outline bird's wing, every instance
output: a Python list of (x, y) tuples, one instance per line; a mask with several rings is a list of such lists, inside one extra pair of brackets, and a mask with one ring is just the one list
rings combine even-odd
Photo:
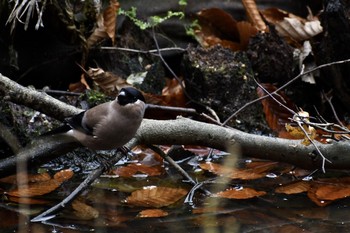
[(88, 112), (86, 111), (85, 111), (71, 117), (65, 119), (65, 121), (70, 127), (74, 129), (82, 132), (88, 135), (93, 135), (93, 127), (91, 127), (83, 123), (83, 121), (84, 115)]
[(84, 130), (86, 130), (82, 132), (88, 132), (90, 136), (91, 135), (95, 135), (95, 133), (93, 132), (97, 125), (101, 124), (101, 122), (105, 119), (109, 112), (110, 108), (111, 102), (108, 102), (94, 107), (86, 111), (80, 118), (80, 123)]

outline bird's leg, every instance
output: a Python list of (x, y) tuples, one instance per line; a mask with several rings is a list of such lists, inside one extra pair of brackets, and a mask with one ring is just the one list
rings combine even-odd
[(111, 169), (114, 164), (110, 163), (111, 157), (115, 157), (117, 153), (120, 153), (128, 157), (131, 155), (132, 156), (134, 155), (132, 151), (127, 147), (126, 146), (122, 146), (122, 147), (115, 149), (117, 150), (107, 151), (100, 151), (97, 153), (95, 154), (97, 155), (96, 158), (97, 162), (103, 167), (104, 171), (108, 171), (111, 170)]
[(97, 152), (96, 153), (96, 157), (95, 157), (97, 162), (98, 162), (105, 172), (108, 171), (110, 171), (114, 164), (110, 162), (111, 156), (112, 158), (111, 154), (116, 155), (114, 154), (118, 152), (116, 151), (112, 151), (114, 152), (108, 151), (99, 151)]
[(135, 155), (127, 146), (123, 146), (119, 148), (116, 150), (120, 152), (129, 158)]

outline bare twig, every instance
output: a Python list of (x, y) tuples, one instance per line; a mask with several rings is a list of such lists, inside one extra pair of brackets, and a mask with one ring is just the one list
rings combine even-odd
[[(311, 139), (309, 135), (306, 131), (302, 125), (307, 123), (303, 118), (302, 116), (301, 116), (293, 110), (289, 108), (278, 100), (269, 92), (259, 83), (258, 83), (255, 78), (254, 80), (259, 87), (267, 94), (276, 102), (282, 107), (294, 115), (292, 119), (297, 123), (299, 127), (303, 132), (305, 136), (311, 143), (315, 148), (317, 152), (318, 155), (321, 156), (322, 160), (322, 170), (325, 174), (325, 163), (326, 161), (330, 163), (332, 162), (326, 158), (315, 143), (313, 139)], [(297, 119), (299, 120), (294, 120)]]
[(163, 57), (160, 51), (160, 48), (157, 40), (155, 34), (154, 27), (152, 27), (153, 40), (154, 40), (158, 53), (159, 56), (161, 60), (166, 67), (173, 76), (179, 83), (184, 93), (189, 100), (205, 108), (214, 118), (217, 122), (220, 122), (220, 120), (218, 116), (215, 111), (207, 106), (192, 99), (192, 97), (188, 94), (182, 81), (175, 73), (168, 64)]
[[(323, 68), (339, 64), (347, 63), (350, 62), (350, 59), (345, 59), (347, 60), (342, 60), (324, 64), (318, 66), (312, 69), (308, 70), (304, 72), (304, 66), (303, 66), (301, 71), (299, 74), (289, 81), (274, 91), (269, 94), (274, 95), (288, 86), (303, 76), (311, 73)], [(263, 96), (256, 99), (252, 101), (247, 103), (240, 108), (235, 112), (228, 118), (222, 123), (225, 125), (229, 122), (229, 121), (243, 110), (249, 106), (259, 101), (269, 97), (269, 95), (267, 94)]]
[[(198, 183), (192, 179), (192, 178), (186, 171), (182, 169), (182, 167), (177, 164), (171, 157), (171, 149), (168, 154), (165, 154), (160, 148), (153, 145), (148, 145), (148, 147), (157, 153), (166, 161), (178, 171), (183, 177), (187, 179), (187, 181), (191, 183), (192, 185), (196, 186)], [(212, 194), (207, 190), (203, 188), (200, 189), (205, 192), (208, 195)]]

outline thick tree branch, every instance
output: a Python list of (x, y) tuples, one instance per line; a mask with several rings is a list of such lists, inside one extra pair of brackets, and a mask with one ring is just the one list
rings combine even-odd
[[(229, 144), (239, 144), (242, 149), (243, 155), (259, 158), (287, 162), (305, 168), (321, 168), (322, 159), (314, 153), (314, 148), (310, 146), (306, 147), (298, 140), (291, 140), (255, 135), (242, 132), (238, 130), (232, 129), (210, 124), (199, 122), (184, 118), (180, 118), (175, 120), (169, 120), (165, 121), (145, 119), (142, 124), (134, 140), (129, 143), (129, 146), (140, 144), (173, 144), (200, 145), (225, 150)], [(41, 93), (23, 87), (0, 74), (0, 94), (8, 96), (10, 101), (28, 106), (61, 120), (65, 117), (79, 112), (80, 110), (59, 101), (45, 94)], [(58, 156), (78, 146), (76, 142), (70, 138), (58, 138), (56, 136), (38, 139), (41, 140), (25, 148), (15, 156), (0, 161), (0, 176), (7, 174), (15, 168), (15, 161), (23, 157), (32, 164), (35, 162), (37, 164), (45, 162)], [(347, 142), (334, 142), (331, 144), (317, 144), (323, 155), (333, 163), (326, 163), (326, 169), (331, 168), (342, 169), (350, 167), (350, 144)], [(41, 160), (46, 157), (45, 161)]]

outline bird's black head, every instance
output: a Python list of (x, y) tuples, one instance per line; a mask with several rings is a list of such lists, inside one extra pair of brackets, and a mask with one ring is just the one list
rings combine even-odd
[(144, 102), (145, 102), (144, 96), (143, 96), (141, 92), (134, 88), (128, 87), (121, 89), (117, 98), (118, 99), (118, 103), (123, 106), (127, 104), (137, 102), (135, 101), (140, 100)]

